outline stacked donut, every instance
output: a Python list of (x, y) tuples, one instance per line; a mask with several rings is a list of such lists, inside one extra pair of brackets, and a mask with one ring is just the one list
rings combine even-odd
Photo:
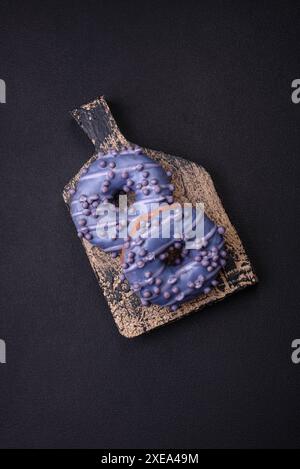
[[(195, 242), (192, 249), (187, 249), (187, 239), (194, 240), (184, 232), (179, 235), (175, 231), (177, 211), (173, 196), (174, 187), (171, 183), (171, 173), (163, 169), (161, 165), (144, 154), (141, 149), (135, 147), (103, 154), (99, 153), (96, 160), (82, 173), (75, 190), (71, 190), (71, 214), (79, 236), (116, 257), (122, 250), (123, 279), (127, 278), (133, 291), (140, 295), (142, 304), (148, 307), (151, 303), (170, 307), (174, 312), (179, 305), (209, 291), (218, 284), (217, 277), (220, 270), (226, 263), (226, 252), (224, 248), (224, 227), (218, 227), (203, 213), (203, 237)], [(134, 194), (135, 200), (124, 216), (124, 211), (116, 204), (118, 194)], [(155, 218), (155, 222), (145, 220), (144, 214), (149, 212), (153, 206), (158, 207), (158, 211), (168, 211), (167, 217), (162, 217), (160, 212)], [(162, 224), (167, 220), (171, 228), (167, 239), (162, 236)], [(193, 227), (198, 217), (194, 208), (189, 215), (191, 223), (183, 225)], [(156, 225), (156, 236), (151, 236), (151, 223)]]

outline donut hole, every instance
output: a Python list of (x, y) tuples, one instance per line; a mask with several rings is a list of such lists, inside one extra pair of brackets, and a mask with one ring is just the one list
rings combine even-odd
[(127, 206), (129, 210), (131, 206), (135, 203), (136, 199), (136, 195), (134, 191), (129, 191), (131, 192), (127, 193)]
[(176, 247), (173, 245), (168, 248), (168, 250), (163, 253), (166, 257), (162, 261), (168, 266), (170, 266), (177, 265), (182, 262), (184, 246), (180, 247)]
[(121, 194), (122, 196), (126, 195), (127, 197), (127, 209), (128, 209), (134, 204), (135, 200), (135, 192), (133, 191), (126, 193), (122, 190), (121, 190), (117, 192), (116, 192), (112, 198), (111, 197), (110, 202), (118, 208), (119, 208), (120, 204), (120, 198)]
[(125, 192), (121, 191), (117, 193), (116, 193), (109, 202), (113, 204), (114, 206), (115, 204), (115, 207), (119, 208), (119, 199), (120, 195), (124, 195), (124, 193)]

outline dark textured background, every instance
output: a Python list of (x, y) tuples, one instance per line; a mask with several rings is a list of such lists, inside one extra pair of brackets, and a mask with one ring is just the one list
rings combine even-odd
[[(299, 310), (299, 193), (298, 184), (300, 107), (291, 103), (291, 81), (300, 75), (299, 1), (250, 1), (106, 1), (22, 2), (0, 1), (0, 77), (7, 82), (7, 105), (0, 105), (1, 133), (0, 143), (1, 189), (1, 255), (0, 338), (7, 340), (7, 365), (0, 365), (0, 447), (221, 448), (300, 447), (300, 366), (291, 364), (291, 340), (300, 337)], [(67, 111), (104, 93), (125, 136), (138, 144), (188, 158), (204, 165), (213, 177), (227, 211), (238, 230), (261, 281), (259, 285), (242, 292), (198, 314), (131, 341), (119, 335), (76, 234), (60, 193), (64, 185), (93, 152), (91, 144), (70, 117)]]

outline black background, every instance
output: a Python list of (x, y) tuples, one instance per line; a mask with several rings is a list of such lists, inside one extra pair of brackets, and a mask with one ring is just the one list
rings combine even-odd
[[(0, 104), (1, 134), (0, 142), (1, 166), (1, 294), (0, 337), (7, 342), (7, 365), (0, 365), (0, 447), (165, 448), (227, 448), (300, 447), (300, 367), (291, 363), (291, 340), (300, 337), (299, 312), (298, 191), (300, 106), (291, 102), (291, 81), (300, 76), (300, 12), (296, 1), (128, 1), (16, 2), (0, 0), (0, 77), (7, 83), (7, 104)], [(67, 112), (104, 93), (124, 134), (133, 142), (200, 162), (212, 175), (218, 191), (256, 269), (260, 283), (200, 313), (131, 341), (120, 336), (79, 242), (61, 195), (63, 187), (94, 151), (91, 144)]]

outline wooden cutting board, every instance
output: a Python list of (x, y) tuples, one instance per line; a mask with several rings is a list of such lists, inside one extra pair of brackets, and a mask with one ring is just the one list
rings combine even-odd
[[(141, 148), (151, 159), (158, 160), (166, 170), (171, 170), (173, 175), (172, 182), (175, 187), (174, 197), (177, 202), (184, 203), (189, 202), (194, 205), (198, 202), (204, 203), (206, 214), (217, 224), (226, 227), (225, 239), (228, 255), (228, 262), (220, 277), (220, 284), (209, 293), (182, 305), (173, 313), (166, 308), (155, 305), (143, 308), (137, 295), (132, 292), (128, 282), (119, 280), (122, 271), (119, 258), (113, 259), (109, 254), (105, 253), (85, 240), (80, 241), (86, 252), (99, 284), (104, 293), (113, 316), (120, 333), (126, 337), (131, 338), (181, 318), (206, 306), (223, 299), (227, 296), (257, 282), (257, 278), (253, 270), (237, 232), (231, 223), (218, 196), (211, 178), (204, 168), (193, 162), (158, 151)], [(72, 115), (94, 143), (96, 152), (79, 171), (64, 188), (63, 197), (68, 207), (70, 199), (69, 190), (74, 189), (83, 169), (88, 167), (94, 160), (98, 151), (118, 150), (130, 144), (120, 131), (104, 98), (101, 97), (73, 111)]]

